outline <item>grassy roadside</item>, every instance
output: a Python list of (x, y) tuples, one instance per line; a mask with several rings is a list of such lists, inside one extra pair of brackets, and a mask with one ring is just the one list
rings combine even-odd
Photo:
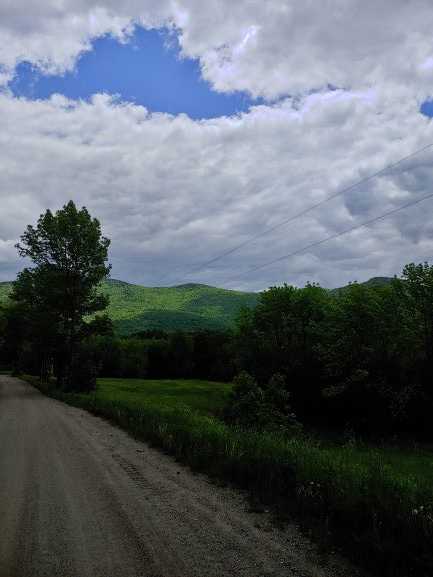
[[(304, 438), (286, 438), (278, 435), (250, 433), (230, 428), (209, 412), (209, 407), (219, 407), (227, 393), (204, 381), (198, 386), (199, 392), (193, 390), (192, 381), (184, 381), (174, 385), (172, 381), (162, 381), (160, 389), (156, 389), (158, 382), (138, 382), (104, 379), (99, 382), (98, 391), (92, 395), (66, 394), (53, 391), (44, 391), (59, 399), (109, 419), (133, 434), (163, 449), (197, 470), (248, 489), (254, 497), (273, 503), (281, 514), (295, 513), (306, 526), (313, 526), (325, 536), (330, 531), (334, 540), (357, 562), (371, 568), (381, 576), (408, 576), (425, 577), (433, 575), (433, 468), (431, 456), (425, 453), (422, 467), (418, 460), (408, 458), (403, 467), (396, 454), (366, 448), (362, 450), (351, 446), (337, 447), (324, 446)], [(205, 397), (213, 393), (215, 398)]]

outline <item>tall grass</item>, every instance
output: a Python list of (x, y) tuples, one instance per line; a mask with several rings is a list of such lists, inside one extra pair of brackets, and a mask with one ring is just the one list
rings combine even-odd
[(332, 532), (333, 537), (353, 559), (373, 569), (381, 576), (408, 576), (425, 577), (433, 575), (433, 487), (429, 476), (412, 476), (406, 473), (402, 475), (384, 459), (383, 452), (371, 449), (361, 452), (352, 446), (326, 447), (305, 438), (288, 438), (281, 435), (249, 432), (230, 428), (215, 417), (205, 415), (186, 407), (147, 405), (133, 406), (105, 398), (100, 393), (87, 395), (52, 393), (57, 398), (111, 420), (136, 436), (166, 451), (193, 468), (247, 489), (255, 496), (267, 502), (272, 502), (280, 513), (295, 513), (300, 520)]

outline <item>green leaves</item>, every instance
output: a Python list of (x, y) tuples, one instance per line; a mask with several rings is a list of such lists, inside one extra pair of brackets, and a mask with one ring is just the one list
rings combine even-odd
[(417, 264), (412, 263), (405, 266), (403, 273), (404, 283), (402, 283), (402, 294), (408, 305), (413, 313), (412, 321), (418, 325), (418, 335), (423, 343), (425, 356), (430, 363), (433, 362), (433, 267), (426, 263)]
[[(67, 381), (71, 380), (71, 367), (76, 361), (77, 347), (84, 332), (84, 317), (105, 309), (109, 300), (97, 290), (98, 285), (109, 273), (111, 267), (107, 264), (109, 240), (102, 236), (100, 222), (96, 219), (92, 219), (85, 206), (79, 211), (72, 200), (54, 214), (49, 210), (40, 216), (36, 226), (29, 225), (22, 236), (17, 248), (20, 255), (33, 261), (34, 267), (24, 269), (18, 276), (13, 288), (11, 298), (25, 307), (33, 327), (33, 341), (38, 339), (42, 346), (45, 355), (53, 356), (59, 373), (65, 372)], [(52, 341), (53, 334), (57, 340), (54, 347)]]
[(298, 431), (300, 426), (292, 410), (289, 393), (285, 379), (282, 374), (274, 374), (266, 385), (261, 386), (247, 373), (243, 371), (234, 379), (232, 392), (225, 414), (227, 421), (241, 427), (258, 431)]

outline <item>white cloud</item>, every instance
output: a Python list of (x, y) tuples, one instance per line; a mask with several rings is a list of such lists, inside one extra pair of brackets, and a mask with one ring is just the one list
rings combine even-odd
[[(148, 26), (173, 26), (178, 30), (184, 55), (199, 58), (204, 76), (220, 91), (247, 90), (270, 101), (239, 117), (194, 121), (183, 115), (151, 114), (140, 106), (113, 101), (107, 95), (96, 95), (90, 103), (70, 102), (59, 96), (44, 102), (21, 101), (4, 92), (0, 97), (0, 277), (6, 278), (17, 265), (12, 246), (26, 225), (47, 207), (57, 208), (72, 197), (100, 218), (113, 243), (114, 276), (154, 284), (168, 271), (173, 272), (164, 282), (183, 280), (182, 272), (240, 242), (433, 140), (430, 120), (419, 114), (419, 104), (432, 93), (433, 67), (432, 12), (428, 0), (384, 0), (380, 2), (347, 0), (290, 2), (166, 0), (159, 2), (128, 0), (124, 2), (79, 0), (41, 1), (18, 0), (0, 5), (0, 74), (6, 83), (18, 61), (28, 60), (50, 73), (71, 69), (82, 51), (90, 49), (92, 39), (106, 33), (126, 40), (135, 22)], [(433, 188), (432, 152), (417, 157), (393, 172), (323, 206), (303, 218), (264, 237), (194, 276), (195, 281), (257, 289), (284, 280), (301, 284), (312, 279), (331, 287), (356, 278), (397, 272), (405, 261), (433, 256), (431, 204), (421, 205), (252, 275), (231, 281), (242, 271), (375, 216)], [(329, 91), (328, 85), (345, 88)]]
[(380, 0), (329, 0), (319, 4), (314, 1), (274, 0), (268, 3), (257, 0), (209, 0), (205, 2), (197, 0), (127, 0), (120, 3), (113, 0), (17, 0), (0, 5), (0, 63), (11, 68), (18, 61), (27, 59), (51, 71), (69, 70), (82, 51), (90, 48), (90, 40), (105, 33), (122, 38), (134, 24), (140, 23), (148, 27), (173, 26), (179, 30), (184, 55), (200, 59), (204, 75), (219, 91), (243, 90), (272, 99), (283, 95), (303, 93), (330, 85), (356, 89), (386, 84), (390, 87), (412, 84), (412, 93), (424, 96), (431, 93), (433, 47), (431, 37), (433, 14), (429, 0)]
[[(406, 110), (396, 130), (394, 113), (388, 108), (378, 115), (378, 108), (358, 96), (346, 99), (310, 96), (300, 108), (288, 100), (273, 107), (259, 106), (243, 116), (196, 122), (186, 116), (152, 115), (139, 106), (114, 102), (107, 96), (96, 96), (91, 103), (73, 103), (59, 97), (43, 102), (20, 101), (5, 95), (0, 98), (0, 114), (3, 124), (0, 140), (0, 192), (3, 240), (10, 242), (47, 207), (57, 208), (71, 198), (99, 217), (113, 242), (114, 275), (153, 284), (168, 271), (173, 272), (166, 282), (182, 280), (183, 271), (239, 243), (342, 187), (423, 145), (430, 129), (430, 121), (415, 111)], [(379, 214), (421, 193), (433, 184), (432, 153), (425, 153), (409, 163), (410, 173), (404, 167), (328, 204), (219, 262), (213, 268), (196, 274), (193, 280), (255, 288), (288, 279), (297, 283), (312, 277), (326, 284), (337, 284), (373, 269), (378, 254), (386, 254), (390, 264), (378, 265), (378, 272), (394, 272), (407, 260), (424, 257), (424, 250), (433, 249), (431, 225), (424, 219), (428, 205), (409, 210), (403, 219), (398, 218), (339, 240), (271, 268), (232, 282), (239, 272)]]
[[(244, 2), (239, 3), (237, 13), (233, 17), (230, 39), (224, 44), (224, 49), (218, 50), (213, 37), (205, 35), (203, 22), (197, 25), (185, 44), (185, 49), (202, 56), (205, 74), (222, 90), (247, 88), (253, 93), (271, 98), (286, 94), (293, 94), (331, 85), (356, 89), (372, 86), (385, 82), (390, 85), (416, 81), (422, 84), (425, 75), (431, 81), (430, 72), (421, 65), (432, 56), (431, 27), (433, 18), (430, 2), (421, 0), (413, 2), (386, 0), (380, 2), (353, 0), (333, 0), (319, 4), (313, 1), (295, 2), (250, 3), (251, 9), (247, 20)], [(251, 42), (245, 45), (243, 50), (238, 49), (252, 26), (259, 27)], [(210, 38), (204, 45), (197, 40), (202, 36)]]

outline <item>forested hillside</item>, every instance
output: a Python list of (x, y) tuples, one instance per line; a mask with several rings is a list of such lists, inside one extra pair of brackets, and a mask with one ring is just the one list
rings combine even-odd
[[(113, 321), (117, 332), (126, 335), (149, 329), (172, 330), (221, 329), (231, 327), (241, 307), (255, 307), (259, 294), (222, 289), (202, 284), (186, 284), (173, 287), (146, 287), (110, 278), (102, 284), (102, 291), (111, 299), (107, 312)], [(0, 303), (6, 301), (13, 285), (9, 282), (0, 282)], [(387, 277), (375, 277), (361, 284), (368, 286), (379, 286), (388, 284), (391, 279)], [(348, 287), (340, 287), (330, 292), (337, 293)]]
[[(119, 333), (128, 334), (149, 329), (178, 330), (211, 329), (223, 329), (232, 325), (237, 314), (242, 307), (251, 307), (255, 305), (259, 296), (255, 293), (247, 293), (227, 290), (199, 284), (186, 284), (175, 287), (159, 288), (146, 287), (117, 280), (109, 279), (102, 284), (102, 292), (109, 297), (110, 301), (107, 312)], [(5, 301), (11, 289), (11, 283), (0, 283), (0, 302)]]

